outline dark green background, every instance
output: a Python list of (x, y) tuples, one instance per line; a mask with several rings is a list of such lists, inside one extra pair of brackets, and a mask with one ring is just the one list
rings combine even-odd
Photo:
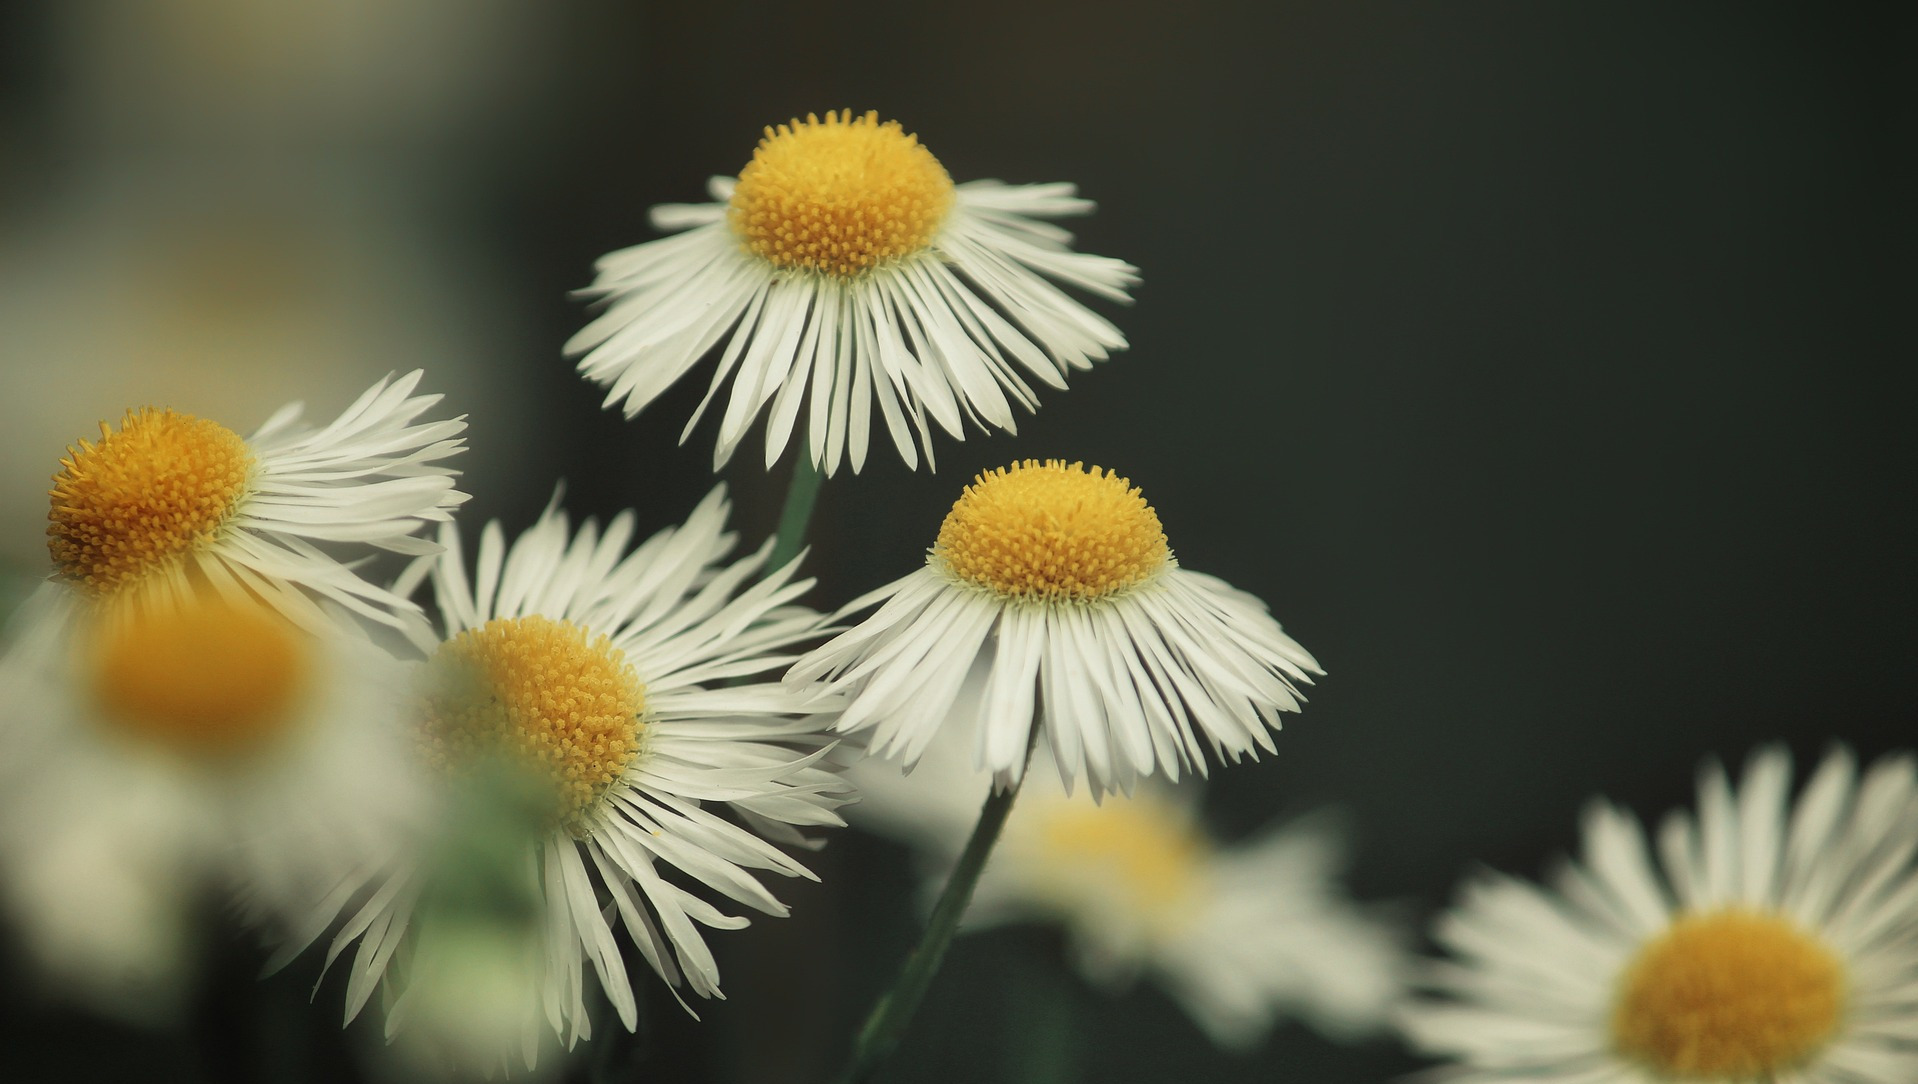
[[(1423, 920), (1479, 864), (1531, 874), (1574, 845), (1577, 810), (1602, 791), (1651, 816), (1688, 800), (1695, 766), (1783, 739), (1804, 761), (1838, 740), (1869, 756), (1912, 742), (1912, 672), (1913, 58), (1918, 52), (1910, 7), (1633, 4), (982, 3), (564, 5), (542, 49), (558, 91), (462, 145), (438, 205), (523, 306), (523, 387), (552, 428), (512, 454), (529, 486), (508, 491), (474, 474), (469, 534), (487, 515), (525, 526), (561, 474), (581, 514), (635, 506), (648, 529), (683, 517), (704, 489), (713, 425), (674, 447), (700, 378), (625, 424), (557, 356), (583, 311), (566, 297), (601, 252), (650, 237), (648, 205), (700, 199), (707, 174), (736, 172), (765, 123), (845, 105), (902, 119), (960, 179), (1075, 180), (1101, 209), (1080, 227), (1082, 248), (1141, 266), (1137, 306), (1115, 312), (1133, 346), (1003, 434), (938, 445), (940, 472), (911, 474), (886, 456), (827, 487), (815, 526), (823, 608), (911, 569), (970, 474), (1024, 456), (1085, 459), (1127, 472), (1155, 504), (1181, 561), (1258, 594), (1330, 671), (1267, 762), (1215, 772), (1207, 816), (1227, 838), (1326, 804), (1345, 809), (1357, 844), (1355, 890)], [(900, 851), (846, 836), (819, 860), (825, 884), (786, 890), (796, 917), (716, 937), (731, 1001), (707, 1005), (696, 1027), (663, 1002), (638, 1080), (818, 1080), (911, 936), (914, 881)], [(314, 1079), (337, 1079), (351, 1064), (332, 1035), (337, 977), (307, 1014), (292, 976), (267, 986), (268, 1038), (150, 1039), (15, 1000), (0, 1027), (16, 1079), (252, 1079), (261, 1064), (316, 1057)], [(1087, 1080), (1376, 1081), (1419, 1065), (1389, 1042), (1345, 1050), (1289, 1024), (1249, 1058), (1216, 1053), (1171, 1003), (1148, 986), (1114, 1003), (1070, 993)], [(1012, 1023), (1059, 1004), (1024, 951), (1049, 940), (1011, 932), (961, 942), (887, 1081), (1007, 1080)], [(8, 16), (6, 103), (27, 111), (53, 74), (34, 62), (32, 9)], [(750, 537), (770, 532), (783, 476), (765, 477), (751, 442), (730, 474)], [(203, 1016), (216, 1029), (253, 1012), (251, 989), (215, 985)]]

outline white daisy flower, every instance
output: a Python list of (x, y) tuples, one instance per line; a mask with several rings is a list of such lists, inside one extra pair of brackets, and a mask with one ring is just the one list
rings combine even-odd
[[(767, 915), (787, 913), (754, 873), (814, 878), (804, 866), (772, 844), (804, 842), (800, 827), (836, 824), (847, 787), (821, 759), (829, 749), (818, 691), (749, 679), (789, 664), (787, 648), (820, 632), (819, 614), (793, 603), (812, 583), (790, 579), (797, 561), (760, 578), (771, 547), (728, 564), (736, 538), (724, 530), (728, 504), (717, 488), (681, 527), (662, 531), (629, 553), (635, 517), (622, 512), (601, 532), (590, 521), (573, 534), (563, 513), (551, 508), (509, 550), (495, 521), (482, 534), (475, 577), (469, 581), (456, 530), (442, 528), (443, 554), (415, 565), (407, 581), (431, 573), (444, 633), (427, 637), (421, 742), (429, 763), (455, 776), (501, 756), (527, 767), (545, 797), (524, 861), (541, 911), (517, 1028), (496, 1028), (494, 1049), (448, 1052), (465, 1063), (497, 1063), (518, 1049), (532, 1065), (546, 1025), (569, 1045), (591, 1034), (584, 982), (589, 968), (629, 1031), (637, 1022), (637, 1004), (613, 931), (621, 925), (659, 976), (702, 997), (719, 996), (719, 972), (698, 926), (732, 929), (748, 924), (681, 886), (682, 878)], [(431, 993), (458, 987), (446, 978), (459, 962), (433, 958), (435, 945), (459, 944), (459, 934), (407, 937), (425, 883), (423, 863), (391, 870), (335, 937), (334, 955), (358, 939), (347, 991), (347, 1020), (354, 1018), (383, 979), (397, 999), (387, 1029), (393, 1034), (405, 1019), (446, 1019)]]
[(955, 185), (939, 161), (897, 123), (846, 111), (770, 128), (739, 177), (711, 181), (712, 204), (657, 206), (654, 226), (687, 233), (613, 252), (599, 260), (595, 282), (583, 294), (610, 301), (606, 310), (565, 344), (584, 376), (608, 387), (607, 406), (623, 401), (628, 418), (637, 414), (717, 346), (724, 347), (707, 395), (682, 435), (682, 442), (729, 379), (733, 387), (721, 421), (714, 465), (724, 465), (767, 404), (766, 464), (776, 462), (804, 413), (809, 459), (830, 476), (848, 456), (855, 472), (866, 462), (873, 403), (907, 466), (917, 466), (914, 433), (932, 461), (928, 416), (955, 439), (964, 439), (964, 419), (1016, 433), (1014, 405), (1036, 410), (1037, 398), (1025, 377), (1062, 390), (1069, 370), (1086, 369), (1127, 344), (1116, 327), (1066, 296), (1048, 278), (1124, 303), (1138, 270), (1123, 261), (1071, 252), (1069, 232), (1041, 220), (1091, 212), (1072, 184), (1010, 185), (988, 180)]
[(30, 952), (68, 992), (125, 1015), (153, 1018), (168, 1016), (192, 970), (198, 905), (219, 894), (265, 921), (288, 923), (324, 888), (391, 842), (391, 832), (417, 790), (403, 768), (399, 738), (407, 672), (400, 662), (335, 622), (311, 632), (240, 592), (227, 596), (195, 592), (149, 606), (126, 597), (53, 620), (31, 620), (19, 631), (23, 640), (0, 668), (0, 698), (7, 714), (7, 755), (0, 759), (0, 897)]
[[(1145, 782), (1132, 798), (1068, 796), (1043, 773), (1021, 792), (977, 886), (965, 922), (968, 929), (1004, 922), (1037, 921), (1063, 924), (1081, 972), (1096, 985), (1116, 990), (1149, 972), (1217, 1044), (1238, 1050), (1255, 1045), (1279, 1018), (1296, 1017), (1339, 1039), (1377, 1031), (1400, 992), (1405, 958), (1393, 928), (1352, 904), (1335, 878), (1344, 856), (1338, 838), (1322, 820), (1272, 829), (1241, 845), (1213, 841), (1198, 820), (1194, 790)], [(862, 797), (847, 813), (856, 825), (912, 844), (927, 861), (929, 889), (942, 885), (992, 787), (991, 776), (972, 768), (968, 737), (956, 727), (941, 737), (909, 778), (878, 762), (861, 762), (847, 773)]]
[(1083, 777), (1095, 797), (1116, 788), (1129, 792), (1140, 775), (1208, 770), (1200, 741), (1233, 760), (1275, 748), (1267, 731), (1279, 728), (1278, 713), (1300, 708), (1297, 685), (1320, 671), (1311, 655), (1285, 634), (1260, 601), (1214, 578), (1178, 567), (1153, 510), (1128, 480), (1096, 467), (1030, 460), (978, 476), (948, 513), (923, 568), (847, 605), (845, 614), (884, 602), (874, 615), (804, 657), (788, 675), (795, 682), (829, 678), (831, 688), (854, 696), (836, 729), (869, 735), (871, 753), (913, 765), (947, 719), (977, 723), (974, 761), (1008, 785), (1021, 777), (1032, 728), (1038, 726), (1068, 791)]
[(1438, 996), (1407, 1009), (1403, 1027), (1415, 1046), (1455, 1063), (1434, 1072), (1433, 1079), (1488, 1084), (1523, 1081), (1610, 1084), (1904, 1084), (1918, 1078), (1918, 767), (1910, 755), (1883, 758), (1861, 776), (1849, 751), (1831, 752), (1792, 804), (1789, 754), (1775, 747), (1753, 755), (1737, 793), (1716, 764), (1700, 777), (1697, 815), (1675, 811), (1659, 827), (1654, 851), (1634, 816), (1600, 800), (1584, 815), (1584, 860), (1567, 863), (1548, 888), (1494, 874), (1470, 884), (1434, 931), (1454, 959), (1433, 969), (1429, 983)]
[(79, 441), (55, 477), (47, 532), (56, 579), (90, 599), (134, 593), (153, 599), (182, 596), (196, 583), (243, 587), (305, 625), (323, 620), (318, 600), (391, 625), (411, 604), (364, 580), (321, 546), (356, 544), (407, 554), (432, 553), (437, 547), (411, 534), (429, 521), (445, 521), (466, 496), (453, 488), (454, 471), (441, 462), (461, 450), (464, 420), (416, 421), (442, 397), (412, 395), (421, 372), (377, 382), (335, 420), (319, 430), (300, 422), (301, 403), (287, 405), (247, 438), (211, 420), (162, 409), (129, 410), (117, 431), (102, 422), (99, 442)]

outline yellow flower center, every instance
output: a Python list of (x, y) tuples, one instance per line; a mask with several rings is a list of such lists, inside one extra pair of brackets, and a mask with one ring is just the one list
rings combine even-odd
[(1097, 600), (1138, 584), (1160, 571), (1172, 558), (1157, 515), (1127, 479), (1095, 466), (1088, 473), (1081, 463), (1026, 461), (977, 476), (945, 518), (933, 550), (933, 559), (961, 579), (1007, 597), (1032, 600)]
[(1118, 903), (1124, 911), (1151, 923), (1177, 923), (1189, 914), (1188, 902), (1203, 889), (1209, 845), (1192, 826), (1185, 812), (1143, 795), (1129, 800), (1114, 795), (1098, 805), (1087, 799), (1038, 799), (1020, 813), (1029, 819), (1028, 856), (1046, 891), (1068, 911)]
[(121, 730), (206, 758), (252, 752), (283, 732), (312, 682), (313, 642), (286, 619), (261, 605), (191, 596), (183, 601), (138, 610), (115, 608), (104, 616), (91, 642), (92, 688), (103, 718)]
[(856, 118), (847, 110), (767, 129), (751, 160), (741, 171), (729, 208), (729, 222), (751, 252), (780, 269), (797, 269), (848, 279), (928, 248), (954, 202), (954, 184), (939, 161), (895, 121), (879, 122), (875, 111)]
[(644, 688), (620, 651), (607, 640), (569, 622), (534, 616), (496, 619), (444, 642), (432, 660), (434, 684), (428, 694), (425, 736), (429, 763), (456, 771), (492, 754), (508, 754), (549, 778), (555, 789), (555, 810), (559, 823), (578, 836), (586, 833), (588, 815), (638, 752), (645, 703)]
[(1666, 1075), (1691, 1079), (1746, 1081), (1781, 1073), (1815, 1053), (1838, 1028), (1845, 998), (1845, 969), (1829, 948), (1780, 917), (1743, 911), (1730, 910), (1680, 917), (1664, 933), (1644, 946), (1623, 974), (1611, 1021), (1613, 1039), (1619, 1051)]
[(183, 559), (187, 553), (213, 540), (246, 495), (254, 459), (243, 438), (216, 423), (168, 410), (128, 411), (117, 433), (102, 421), (100, 442), (81, 441), (62, 462), (63, 470), (54, 477), (48, 529), (49, 548), (59, 576), (98, 594), (106, 594)]

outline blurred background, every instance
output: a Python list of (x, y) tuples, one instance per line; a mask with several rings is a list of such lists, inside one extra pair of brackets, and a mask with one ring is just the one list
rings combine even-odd
[[(327, 416), (382, 373), (419, 367), (469, 421), (467, 532), (493, 516), (523, 528), (562, 478), (579, 515), (636, 507), (644, 530), (679, 521), (708, 486), (713, 422), (677, 448), (700, 375), (627, 424), (558, 355), (586, 314), (570, 297), (600, 253), (651, 238), (649, 205), (703, 199), (705, 177), (739, 170), (765, 125), (813, 110), (873, 108), (915, 130), (957, 179), (1072, 180), (1100, 204), (1079, 245), (1142, 267), (1137, 306), (1114, 311), (1133, 345), (1006, 434), (938, 444), (938, 473), (911, 473), (886, 456), (826, 486), (814, 528), (821, 609), (911, 570), (972, 473), (1024, 457), (1084, 459), (1127, 472), (1156, 506), (1180, 560), (1261, 596), (1329, 671), (1267, 762), (1213, 773), (1206, 819), (1226, 839), (1327, 805), (1342, 809), (1354, 843), (1353, 890), (1421, 924), (1479, 867), (1536, 875), (1575, 844), (1578, 809), (1601, 791), (1651, 817), (1689, 800), (1696, 766), (1782, 740), (1804, 761), (1840, 741), (1869, 757), (1913, 741), (1913, 586), (1914, 10), (1907, 6), (1138, 2), (556, 4), (484, 0), (288, 4), (222, 0), (16, 0), (0, 14), (0, 548), (16, 594), (43, 571), (45, 489), (64, 446), (133, 404), (166, 404), (248, 429), (289, 398)], [(713, 937), (731, 995), (693, 1023), (660, 997), (639, 1040), (589, 1043), (573, 1078), (799, 1082), (822, 1077), (917, 928), (916, 880), (903, 850), (843, 832), (817, 861), (823, 884), (779, 885), (795, 917)], [(1012, 1081), (1036, 990), (1085, 1022), (1074, 1042), (1086, 1080), (1379, 1081), (1420, 1065), (1390, 1041), (1343, 1048), (1289, 1024), (1249, 1056), (1220, 1053), (1150, 984), (1109, 1000), (1048, 969), (1052, 934), (1010, 929), (960, 941), (887, 1080)], [(50, 1005), (9, 961), (0, 977), (0, 1038), (9, 1080), (356, 1080), (377, 1029), (338, 1031), (339, 975), (307, 1006), (317, 964), (252, 985), (258, 955), (238, 942), (222, 950), (188, 1032), (155, 1036)], [(728, 473), (748, 541), (770, 534), (785, 481), (748, 446)]]

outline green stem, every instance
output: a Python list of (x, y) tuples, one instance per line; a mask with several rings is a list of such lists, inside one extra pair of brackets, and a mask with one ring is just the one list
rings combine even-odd
[(855, 1038), (851, 1058), (836, 1079), (836, 1084), (862, 1084), (896, 1048), (939, 967), (971, 899), (988, 856), (1000, 834), (1020, 787), (1016, 783), (987, 797), (971, 835), (930, 916), (926, 930), (906, 960), (898, 979), (887, 993), (882, 995)]
[(802, 447), (797, 452), (772, 554), (766, 567), (770, 571), (776, 571), (792, 560), (804, 547), (807, 530), (821, 482), (821, 474)]

